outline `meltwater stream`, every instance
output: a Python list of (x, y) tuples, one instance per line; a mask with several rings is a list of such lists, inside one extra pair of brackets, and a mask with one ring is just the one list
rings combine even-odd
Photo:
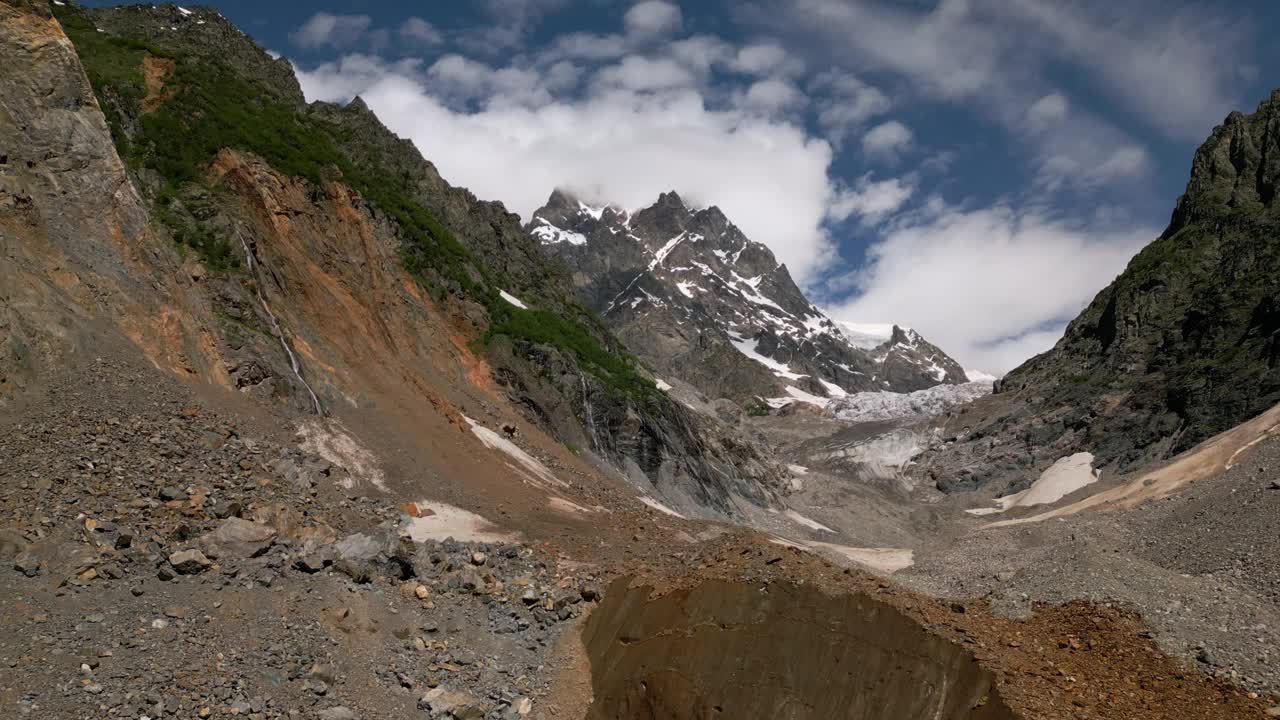
[(271, 322), (273, 331), (280, 343), (290, 363), (292, 372), (307, 391), (312, 401), (316, 415), (324, 415), (323, 409), (318, 397), (309, 384), (302, 376), (300, 364), (291, 348), (275, 315), (270, 308), (259, 288), (261, 282), (257, 277), (254, 257), (246, 242), (241, 237), (241, 244), (245, 254), (248, 268), (255, 281), (255, 292), (256, 296)]

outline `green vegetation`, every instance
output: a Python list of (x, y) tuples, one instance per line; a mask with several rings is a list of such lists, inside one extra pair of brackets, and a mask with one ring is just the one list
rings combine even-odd
[[(319, 186), (339, 172), (344, 182), (393, 220), (400, 230), (402, 265), (438, 300), (456, 292), (486, 307), (491, 319), (484, 343), (500, 333), (518, 341), (550, 345), (573, 354), (582, 367), (610, 387), (642, 402), (656, 391), (652, 383), (637, 372), (633, 358), (609, 351), (579, 316), (568, 318), (551, 311), (517, 309), (501, 299), (496, 288), (510, 285), (505, 278), (494, 277), (452, 233), (410, 195), (407, 179), (388, 169), (391, 164), (376, 156), (356, 164), (342, 150), (342, 131), (277, 98), (265, 87), (228, 66), (98, 31), (81, 10), (69, 7), (59, 10), (59, 19), (75, 45), (111, 125), (118, 151), (131, 168), (149, 170), (160, 182), (151, 190), (155, 216), (170, 229), (176, 242), (199, 252), (210, 270), (234, 271), (240, 263), (227, 239), (203, 226), (187, 207), (190, 196), (215, 194), (205, 176), (210, 163), (221, 149), (232, 148), (256, 154), (279, 172), (304, 178)], [(141, 67), (147, 54), (175, 60), (174, 70), (164, 81), (166, 99), (150, 112), (142, 113), (145, 86)]]

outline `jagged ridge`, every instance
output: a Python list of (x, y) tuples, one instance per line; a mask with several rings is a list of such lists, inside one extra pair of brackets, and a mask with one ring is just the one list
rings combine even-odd
[(870, 350), (858, 346), (799, 290), (787, 270), (764, 245), (750, 240), (716, 207), (692, 209), (674, 192), (663, 193), (655, 204), (632, 214), (611, 206), (594, 207), (559, 189), (525, 226), (549, 254), (567, 261), (582, 302), (599, 312), (630, 348), (658, 370), (686, 380), (710, 396), (741, 400), (790, 396), (817, 401), (865, 390), (911, 391), (942, 383), (965, 382), (964, 372), (953, 360), (912, 332), (897, 329), (881, 346)]

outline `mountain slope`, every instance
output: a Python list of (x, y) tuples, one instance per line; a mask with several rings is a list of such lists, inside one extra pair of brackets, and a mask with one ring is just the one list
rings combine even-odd
[[(999, 382), (991, 402), (1003, 407), (973, 429), (972, 436), (997, 449), (973, 457), (971, 464), (1004, 465), (1006, 470), (1040, 465), (1081, 449), (1095, 454), (1097, 464), (1121, 471), (1169, 457), (1280, 403), (1280, 211), (1275, 192), (1280, 179), (1280, 90), (1249, 115), (1232, 112), (1195, 154), (1190, 180), (1164, 233), (1132, 259), (1125, 271), (1103, 290), (1071, 324), (1053, 349), (1026, 362)], [(958, 483), (969, 487), (991, 476), (984, 470)], [(940, 482), (956, 482), (944, 470)]]
[(765, 245), (749, 240), (718, 208), (692, 209), (674, 192), (663, 193), (655, 204), (632, 214), (613, 207), (593, 207), (558, 189), (525, 226), (547, 253), (566, 261), (581, 300), (602, 316), (629, 348), (661, 373), (683, 379), (710, 396), (747, 402), (757, 398), (793, 397), (817, 402), (864, 390), (912, 391), (941, 383), (965, 383), (964, 371), (952, 360), (913, 332), (898, 330), (873, 348), (861, 347), (805, 297)]
[[(145, 258), (122, 269), (144, 310), (108, 314), (160, 365), (298, 412), (327, 415), (340, 406), (395, 408), (413, 416), (416, 402), (436, 407), (464, 426), (443, 388), (460, 381), (500, 396), (558, 440), (603, 458), (640, 485), (690, 513), (731, 514), (738, 501), (766, 505), (783, 472), (730, 430), (694, 415), (665, 396), (594, 315), (573, 297), (567, 277), (545, 260), (512, 213), (448, 184), (411, 144), (392, 135), (359, 100), (345, 107), (305, 103), (287, 62), (274, 60), (215, 11), (164, 5), (85, 10), (67, 3), (54, 9), (77, 51), (115, 146), (96, 144), (91, 149), (113, 161), (119, 190), (103, 191), (103, 197), (133, 194), (134, 235), (153, 243)], [(35, 320), (26, 308), (12, 325), (34, 328), (32, 336), (7, 341), (19, 370), (31, 346), (48, 343), (58, 323)], [(51, 244), (90, 268), (111, 266), (94, 258), (108, 243), (80, 247), (77, 232), (53, 228)], [(157, 298), (154, 284), (177, 286)], [(143, 248), (130, 238), (128, 252), (138, 254)]]

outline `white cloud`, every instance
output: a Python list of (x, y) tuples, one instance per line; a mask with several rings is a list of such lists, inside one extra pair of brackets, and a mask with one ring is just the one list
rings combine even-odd
[[(429, 83), (416, 64), (391, 65), (360, 55), (298, 73), (307, 99), (341, 101), (359, 94), (391, 130), (412, 140), (450, 182), (467, 187), (480, 197), (498, 199), (527, 219), (557, 185), (633, 208), (650, 205), (661, 192), (675, 188), (693, 205), (717, 205), (752, 238), (768, 245), (802, 285), (827, 267), (832, 249), (822, 226), (833, 194), (827, 172), (833, 155), (828, 143), (810, 136), (801, 125), (732, 107), (712, 108), (697, 86), (697, 76), (684, 65), (669, 58), (629, 56), (584, 80), (587, 94), (555, 95), (551, 72), (531, 73), (528, 68), (495, 68), (463, 58), (433, 64)], [(452, 96), (469, 93), (473, 104), (458, 106)]]
[(748, 89), (742, 102), (746, 106), (768, 112), (777, 112), (803, 105), (806, 101), (805, 97), (790, 81), (774, 78), (756, 81)]
[(1059, 123), (1066, 118), (1068, 107), (1068, 100), (1060, 93), (1055, 92), (1044, 96), (1031, 105), (1027, 111), (1027, 121), (1033, 130), (1043, 130)]
[(666, 35), (679, 30), (682, 23), (682, 13), (677, 5), (661, 0), (645, 0), (631, 7), (624, 16), (624, 26), (629, 34), (644, 36)]
[(882, 239), (868, 250), (868, 264), (853, 278), (858, 291), (854, 298), (829, 310), (835, 318), (861, 322), (895, 322), (915, 328), (957, 358), (964, 366), (1003, 373), (1034, 353), (1050, 348), (1065, 326), (1095, 294), (1115, 277), (1134, 253), (1158, 234), (1155, 229), (1138, 227), (1108, 228), (1076, 226), (1037, 211), (1020, 211), (1004, 206), (962, 211), (935, 201), (927, 210), (893, 221)]
[(911, 145), (913, 135), (909, 128), (897, 121), (888, 121), (873, 128), (864, 135), (862, 139), (863, 150), (868, 156), (892, 161), (896, 159), (897, 155)]
[(547, 57), (595, 60), (608, 60), (620, 57), (627, 52), (627, 42), (622, 36), (614, 34), (603, 35), (588, 33), (570, 33), (556, 38)]
[(406, 20), (399, 29), (399, 36), (405, 41), (414, 44), (425, 46), (437, 45), (443, 42), (443, 36), (431, 23), (419, 17), (414, 16)]
[(886, 112), (892, 107), (889, 98), (877, 88), (866, 84), (852, 74), (833, 71), (827, 71), (816, 76), (810, 85), (810, 91), (819, 95), (818, 122), (828, 137), (837, 144), (871, 118)]
[(368, 15), (338, 15), (322, 12), (312, 16), (296, 31), (290, 34), (290, 38), (293, 43), (304, 48), (315, 48), (327, 46), (346, 47), (356, 44), (370, 31), (372, 20)]
[(788, 54), (782, 46), (775, 42), (763, 42), (745, 46), (739, 49), (731, 64), (732, 69), (746, 74), (761, 75), (777, 74), (792, 75), (802, 72), (804, 68), (804, 63)]
[(692, 87), (697, 84), (697, 80), (689, 70), (673, 60), (666, 58), (651, 58), (633, 55), (623, 58), (619, 64), (604, 68), (596, 76), (596, 83), (603, 88), (620, 88), (625, 90), (636, 91)]
[(701, 75), (705, 75), (711, 71), (713, 67), (725, 63), (733, 57), (734, 49), (729, 44), (717, 37), (704, 35), (698, 35), (668, 43), (665, 48), (670, 56)]
[(842, 188), (838, 190), (827, 213), (832, 220), (841, 221), (855, 215), (867, 222), (873, 224), (901, 208), (914, 193), (914, 182), (908, 178), (893, 178), (881, 181), (872, 181), (870, 172), (859, 179), (853, 188)]
[[(812, 63), (900, 79), (913, 99), (969, 106), (977, 114), (1001, 124), (1029, 151), (1023, 153), (1042, 188), (1092, 188), (1104, 183), (1129, 183), (1150, 170), (1150, 162), (1138, 161), (1139, 142), (1121, 127), (1130, 126), (1070, 102), (1055, 80), (1065, 71), (1086, 89), (1109, 100), (1107, 115), (1128, 111), (1135, 120), (1176, 140), (1201, 140), (1212, 125), (1239, 104), (1237, 94), (1251, 67), (1246, 61), (1252, 43), (1244, 17), (1226, 13), (1213, 4), (1192, 4), (1184, 0), (1082, 0), (1068, 4), (1052, 0), (939, 0), (927, 3), (898, 3), (891, 0), (753, 0), (739, 13), (752, 27), (779, 34)], [(837, 144), (842, 137), (838, 105), (832, 105), (822, 127)], [(1102, 173), (1095, 168), (1113, 158), (1118, 159)], [(1069, 122), (1050, 122), (1069, 113)], [(1027, 110), (1043, 100), (1033, 116)]]

